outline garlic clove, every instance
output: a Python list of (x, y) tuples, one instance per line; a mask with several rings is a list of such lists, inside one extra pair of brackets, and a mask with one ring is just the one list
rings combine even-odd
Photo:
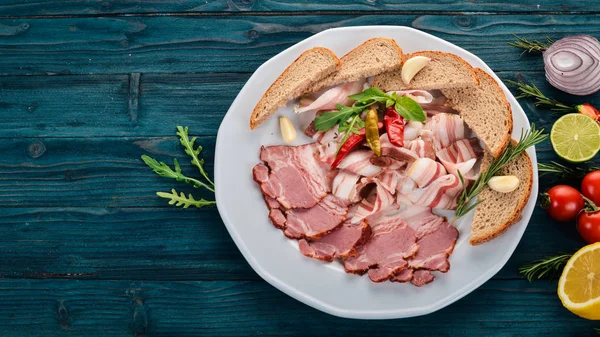
[(293, 124), (289, 118), (285, 117), (280, 117), (280, 130), (283, 138), (285, 142), (289, 143), (295, 140), (296, 136), (296, 130)]
[(416, 56), (407, 60), (402, 67), (401, 74), (402, 79), (405, 84), (409, 84), (415, 75), (429, 63), (431, 59), (427, 57), (423, 56)]
[(518, 188), (519, 182), (518, 177), (510, 175), (512, 176), (495, 176), (491, 178), (488, 182), (488, 186), (493, 190), (502, 193), (508, 193), (513, 191)]

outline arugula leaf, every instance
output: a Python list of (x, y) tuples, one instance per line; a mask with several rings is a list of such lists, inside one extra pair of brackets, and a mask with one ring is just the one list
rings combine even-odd
[(396, 99), (395, 108), (400, 115), (408, 120), (423, 122), (426, 121), (426, 116), (420, 105), (417, 102), (410, 98), (405, 96), (403, 96)]
[(175, 204), (175, 206), (182, 206), (184, 209), (193, 206), (200, 208), (205, 206), (212, 205), (216, 203), (215, 201), (210, 201), (200, 198), (202, 199), (197, 200), (189, 193), (187, 198), (182, 191), (179, 195), (176, 190), (172, 188), (171, 193), (161, 192), (156, 193), (159, 197), (163, 198), (170, 199), (169, 204), (171, 205)]
[(356, 101), (363, 102), (369, 100), (380, 101), (384, 101), (392, 97), (390, 97), (390, 96), (378, 89), (374, 87), (372, 87), (367, 89), (360, 93), (349, 96), (349, 98), (350, 98)]
[(142, 155), (142, 160), (157, 174), (164, 177), (170, 178), (190, 184), (197, 188), (203, 187), (208, 189), (214, 192), (214, 188), (196, 179), (185, 176), (182, 172), (179, 164), (177, 160), (178, 159), (174, 159), (174, 164), (175, 170), (172, 170), (168, 165), (163, 162), (159, 162), (156, 160), (146, 155)]
[(184, 148), (185, 152), (192, 158), (191, 163), (198, 168), (202, 176), (207, 180), (210, 185), (214, 188), (214, 182), (212, 182), (203, 168), (204, 160), (197, 158), (202, 150), (202, 146), (198, 146), (195, 150), (194, 143), (197, 138), (193, 137), (190, 141), (188, 133), (188, 127), (177, 126), (177, 134), (180, 138), (180, 143)]
[(336, 106), (338, 109), (338, 111), (327, 112), (323, 113), (315, 119), (314, 128), (320, 131), (326, 131), (330, 129), (335, 125), (341, 122), (345, 122), (354, 114), (362, 112), (364, 109), (364, 107), (360, 106), (347, 107), (339, 104)]

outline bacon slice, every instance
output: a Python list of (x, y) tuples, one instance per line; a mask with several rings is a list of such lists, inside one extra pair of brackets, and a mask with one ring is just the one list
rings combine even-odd
[(328, 175), (329, 169), (327, 165), (317, 160), (315, 156), (316, 143), (298, 146), (276, 146), (262, 147), (260, 157), (267, 165), (259, 164), (253, 168), (253, 178), (259, 184), (263, 194), (278, 201), (284, 208), (309, 208), (313, 206), (326, 196), (329, 191)]
[(407, 225), (403, 218), (402, 212), (391, 209), (374, 214), (367, 218), (367, 221), (371, 227), (372, 233), (371, 238), (362, 248), (358, 250), (356, 256), (350, 256), (344, 261), (344, 265), (347, 272), (361, 274), (368, 272), (369, 278), (375, 282), (381, 282), (389, 279), (396, 273), (406, 268), (409, 264), (406, 260), (417, 252), (418, 248), (416, 241), (415, 231)]
[(363, 176), (368, 177), (372, 177), (380, 173), (383, 169), (380, 167), (373, 164), (371, 160), (374, 154), (371, 150), (357, 150), (351, 152), (342, 160), (338, 166), (338, 168)]
[(434, 181), (443, 175), (447, 174), (446, 170), (443, 165), (431, 159), (427, 158), (419, 158), (411, 164), (405, 174), (412, 179), (416, 183), (419, 188), (427, 187)]
[(434, 149), (439, 150), (445, 148), (457, 140), (465, 138), (465, 126), (463, 120), (459, 115), (443, 113), (441, 113), (434, 116), (426, 123), (425, 128), (432, 131), (434, 136), (433, 137)]
[(420, 158), (426, 158), (435, 159), (436, 155), (433, 144), (433, 141), (429, 140), (425, 140), (420, 137), (405, 143), (406, 148), (413, 152)]
[(360, 175), (347, 171), (343, 170), (337, 170), (337, 174), (336, 174), (332, 184), (332, 194), (339, 198), (356, 202), (359, 198), (358, 194), (357, 187), (358, 182), (361, 177)]
[[(370, 194), (359, 203), (357, 208), (354, 213), (353, 217), (351, 218), (351, 222), (355, 223), (359, 222), (370, 215), (378, 212), (394, 204), (395, 200), (394, 196), (380, 184), (377, 184)], [(370, 181), (363, 177), (362, 185), (364, 186), (370, 183)]]
[(423, 90), (399, 90), (397, 91), (391, 91), (387, 93), (390, 95), (394, 93), (399, 97), (402, 96), (408, 97), (412, 99), (421, 105), (423, 104), (427, 104), (433, 102), (434, 98), (432, 94), (430, 92)]
[(436, 152), (437, 157), (447, 170), (449, 173), (457, 175), (459, 171), (465, 179), (475, 180), (477, 177), (477, 172), (475, 172), (474, 168), (478, 158), (482, 155), (483, 151), (477, 138), (473, 138), (469, 139), (464, 139), (458, 140), (449, 146)]
[(389, 140), (388, 133), (381, 135), (380, 139), (381, 143), (381, 157), (390, 157), (401, 162), (410, 163), (419, 158), (419, 156), (414, 152), (410, 150), (403, 147), (398, 147), (392, 144)]
[(404, 195), (404, 198), (399, 198), (398, 200), (403, 202), (410, 201), (411, 204), (426, 207), (442, 209), (453, 209), (456, 207), (457, 197), (462, 189), (462, 185), (457, 177), (451, 174), (447, 174), (439, 177), (428, 186), (421, 189), (416, 189), (409, 193)]
[(335, 110), (337, 104), (350, 105), (353, 101), (347, 96), (362, 92), (365, 80), (359, 80), (361, 81), (352, 82), (336, 86), (322, 93), (316, 100), (312, 101), (309, 105), (298, 108), (295, 112), (297, 113), (301, 113), (309, 111), (328, 110)]
[(424, 125), (423, 123), (415, 121), (408, 121), (405, 126), (404, 131), (404, 141), (407, 142), (415, 139), (419, 136), (419, 132), (423, 129)]
[(445, 96), (440, 93), (435, 93), (434, 91), (433, 96), (434, 97), (432, 101), (428, 103), (420, 104), (425, 113), (429, 116), (433, 116), (438, 114), (443, 113), (457, 114), (458, 112), (446, 105), (447, 100)]
[(329, 194), (314, 206), (308, 209), (290, 209), (286, 211), (286, 220), (284, 233), (287, 237), (295, 239), (308, 238), (318, 238), (330, 232), (342, 224), (346, 217), (348, 210), (348, 202)]
[(357, 224), (353, 224), (348, 221), (346, 221), (337, 229), (317, 240), (307, 240), (303, 239), (299, 241), (299, 248), (302, 254), (308, 257), (330, 262), (337, 258), (344, 258), (355, 252), (355, 250), (364, 244), (369, 238), (371, 233), (371, 229), (364, 221)]

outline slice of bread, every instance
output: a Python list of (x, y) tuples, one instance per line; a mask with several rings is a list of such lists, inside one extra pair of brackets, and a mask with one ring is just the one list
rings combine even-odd
[[(508, 193), (503, 193), (497, 192), (486, 186), (478, 196), (478, 200), (484, 200), (476, 208), (471, 228), (471, 232), (470, 241), (471, 245), (478, 245), (490, 241), (499, 236), (514, 224), (520, 220), (521, 214), (530, 197), (533, 180), (533, 171), (532, 162), (525, 151), (504, 166), (496, 175), (513, 175), (518, 177), (520, 182), (518, 187), (515, 191)], [(486, 156), (482, 165), (483, 170), (492, 158), (490, 154), (486, 152)], [(517, 144), (514, 140), (512, 144)]]
[(341, 65), (340, 61), (334, 53), (328, 49), (320, 47), (316, 47), (302, 53), (276, 80), (267, 90), (255, 107), (250, 118), (250, 128), (254, 129), (261, 124), (281, 107), (286, 105), (289, 100), (294, 99), (302, 95), (312, 85), (337, 70)]
[(477, 87), (446, 89), (441, 90), (443, 94), (448, 100), (448, 104), (459, 112), (465, 122), (477, 135), (483, 142), (490, 153), (496, 158), (499, 156), (509, 143), (513, 126), (512, 111), (509, 103), (503, 91), (494, 78), (480, 68), (474, 69), (481, 85)]
[(463, 87), (473, 87), (478, 85), (478, 79), (472, 66), (460, 57), (454, 54), (436, 51), (422, 51), (404, 55), (404, 61), (416, 56), (424, 56), (432, 59), (424, 68), (420, 70), (408, 84), (404, 83), (401, 77), (401, 69), (379, 75), (374, 78), (373, 86), (385, 91), (390, 91), (412, 89), (430, 90)]
[(402, 51), (394, 39), (382, 38), (374, 38), (368, 40), (345, 55), (341, 59), (341, 68), (336, 72), (315, 83), (308, 89), (306, 93), (314, 93), (324, 88), (342, 83), (352, 82), (363, 79), (396, 69), (400, 67), (402, 63)]

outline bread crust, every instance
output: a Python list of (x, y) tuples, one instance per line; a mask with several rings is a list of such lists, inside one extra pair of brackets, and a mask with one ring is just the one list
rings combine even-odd
[[(530, 158), (526, 151), (521, 154), (524, 155), (527, 161), (528, 165), (526, 165), (530, 177), (528, 186), (524, 195), (522, 195), (518, 205), (515, 208), (510, 216), (506, 220), (502, 225), (496, 227), (496, 229), (494, 232), (488, 233), (488, 235), (475, 238), (474, 239), (472, 235), (470, 239), (470, 244), (474, 246), (482, 244), (490, 241), (498, 237), (508, 230), (509, 228), (520, 220), (523, 210), (527, 204), (531, 195), (531, 192), (533, 184), (533, 166)], [(513, 144), (517, 143), (516, 141), (512, 140)]]
[(508, 120), (507, 131), (504, 136), (501, 147), (494, 152), (492, 152), (493, 158), (498, 158), (506, 148), (511, 140), (511, 136), (513, 128), (513, 117), (511, 105), (508, 101), (504, 92), (495, 79), (487, 72), (480, 68), (475, 68), (475, 72), (479, 78), (479, 76), (485, 77), (489, 81), (494, 84), (494, 86), (498, 92), (508, 113)]
[(291, 70), (292, 67), (302, 58), (308, 54), (317, 51), (326, 52), (330, 55), (337, 65), (335, 69), (331, 72), (324, 74), (321, 78), (317, 79), (320, 80), (326, 77), (330, 74), (338, 70), (341, 66), (341, 62), (339, 58), (330, 50), (326, 48), (322, 47), (315, 47), (305, 51), (294, 60), (282, 73), (271, 85), (265, 92), (253, 110), (250, 120), (250, 129), (252, 130), (261, 124), (273, 114), (270, 114), (259, 119), (258, 116), (259, 111), (257, 109), (262, 106), (267, 96), (275, 86), (283, 81), (283, 80)]

